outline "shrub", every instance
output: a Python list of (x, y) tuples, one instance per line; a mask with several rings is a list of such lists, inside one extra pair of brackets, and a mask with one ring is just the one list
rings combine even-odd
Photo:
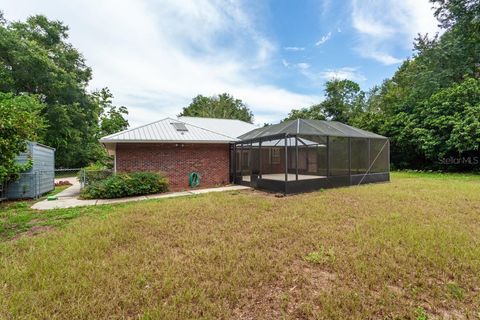
[(85, 199), (115, 198), (140, 195), (150, 194), (164, 192), (168, 190), (168, 181), (162, 174), (147, 172), (138, 172), (136, 173), (124, 173), (111, 176), (101, 181), (99, 181), (90, 184), (82, 190), (81, 197)]

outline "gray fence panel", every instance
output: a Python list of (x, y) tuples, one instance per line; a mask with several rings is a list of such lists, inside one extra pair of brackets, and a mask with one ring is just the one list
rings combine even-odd
[(6, 198), (10, 199), (31, 198), (35, 198), (37, 193), (36, 191), (37, 187), (35, 174), (31, 173), (21, 173), (19, 179), (14, 182), (9, 183), (7, 189), (6, 194)]

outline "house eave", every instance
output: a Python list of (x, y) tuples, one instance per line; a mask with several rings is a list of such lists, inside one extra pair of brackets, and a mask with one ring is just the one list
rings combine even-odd
[(111, 143), (143, 143), (147, 144), (152, 143), (162, 143), (169, 144), (175, 143), (202, 144), (229, 144), (235, 142), (239, 140), (234, 140), (228, 141), (230, 140), (100, 140), (100, 142), (104, 144)]

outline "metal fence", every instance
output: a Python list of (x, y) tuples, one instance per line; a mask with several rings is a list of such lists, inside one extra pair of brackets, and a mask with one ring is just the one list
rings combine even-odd
[(79, 179), (81, 186), (82, 189), (91, 184), (97, 182), (101, 181), (113, 175), (115, 171), (107, 169), (103, 170), (90, 170), (82, 169), (79, 173)]
[(57, 168), (59, 169), (55, 169), (55, 178), (57, 179), (73, 177), (78, 177), (80, 171), (84, 169), (80, 168)]

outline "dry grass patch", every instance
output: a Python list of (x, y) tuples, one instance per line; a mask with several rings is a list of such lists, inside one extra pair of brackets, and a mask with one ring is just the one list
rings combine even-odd
[(185, 319), (189, 318), (220, 319), (376, 318), (419, 318), (423, 312), (429, 317), (476, 317), (479, 311), (480, 265), (480, 180), (477, 176), (453, 175), (393, 174), (392, 183), (338, 189), (281, 198), (253, 194), (249, 192), (216, 193), (199, 196), (98, 207), (96, 213), (82, 216), (61, 229), (36, 236), (0, 244), (0, 318), (77, 318)]

